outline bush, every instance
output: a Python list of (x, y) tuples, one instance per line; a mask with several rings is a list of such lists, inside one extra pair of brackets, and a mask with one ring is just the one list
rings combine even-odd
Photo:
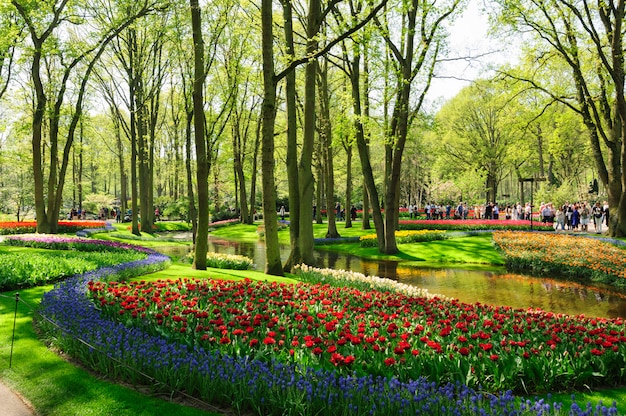
[[(254, 269), (254, 264), (253, 260), (245, 256), (227, 254), (223, 253), (207, 252), (207, 267), (222, 269), (243, 270), (249, 270)], [(184, 258), (188, 263), (192, 263), (195, 256), (195, 252), (191, 252)]]
[[(419, 230), (415, 231), (409, 230), (395, 231), (397, 244), (406, 244), (447, 239), (446, 231), (428, 230)], [(360, 243), (361, 247), (377, 247), (378, 245), (377, 234), (371, 234), (369, 235), (360, 236)]]

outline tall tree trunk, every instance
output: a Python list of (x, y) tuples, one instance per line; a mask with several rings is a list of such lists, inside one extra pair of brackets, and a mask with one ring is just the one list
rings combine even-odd
[(262, 120), (260, 116), (257, 123), (255, 139), (254, 150), (252, 158), (252, 172), (251, 181), (250, 202), (250, 206), (249, 219), (248, 224), (253, 224), (256, 214), (256, 194), (257, 172), (258, 156), (260, 148), (261, 140), (261, 134)]
[(240, 218), (242, 223), (246, 223), (249, 217), (248, 210), (246, 189), (245, 182), (245, 176), (243, 171), (242, 156), (242, 142), (238, 116), (236, 119), (233, 124), (232, 132), (233, 144), (233, 157), (234, 171), (236, 179), (236, 184), (238, 188), (238, 193), (237, 197), (240, 202)]
[(80, 148), (78, 158), (77, 184), (77, 188), (79, 208), (82, 210), (83, 206), (83, 186), (82, 188), (83, 170), (84, 157), (83, 150), (83, 141), (84, 139), (81, 133), (79, 145)]
[(42, 39), (36, 38), (33, 45), (34, 49), (33, 60), (31, 66), (31, 74), (33, 81), (35, 91), (36, 101), (32, 124), (32, 141), (34, 180), (35, 207), (36, 211), (37, 229), (38, 233), (50, 233), (50, 224), (46, 210), (44, 194), (44, 180), (42, 150), (42, 136), (44, 114), (47, 103), (47, 98), (40, 75), (42, 48), (45, 38)]
[[(384, 230), (384, 223), (381, 210), (379, 197), (375, 182), (370, 160), (369, 147), (366, 141), (361, 114), (362, 116), (360, 85), (360, 55), (359, 46), (355, 44), (355, 49), (352, 62), (352, 71), (350, 75), (352, 94), (353, 109), (355, 117), (354, 123), (356, 140), (361, 164), (361, 169), (367, 194), (367, 199), (372, 208), (372, 214), (378, 242), (378, 247), (379, 251), (383, 252), (385, 239)], [(364, 227), (366, 223), (364, 220)]]
[(364, 179), (362, 185), (362, 197), (363, 201), (362, 220), (362, 224), (361, 229), (366, 230), (371, 230), (369, 207), (370, 206), (369, 202), (369, 198), (366, 184)]
[[(118, 157), (118, 162), (120, 173), (120, 201), (121, 219), (123, 220), (125, 214), (127, 209), (127, 175), (125, 165), (124, 147), (122, 141), (121, 132), (118, 125), (116, 129), (116, 141)], [(81, 173), (82, 171), (82, 161), (81, 163)]]
[[(302, 259), (300, 245), (300, 201), (299, 188), (297, 142), (296, 85), (296, 72), (294, 70), (287, 74), (285, 83), (286, 93), (287, 123), (287, 143), (286, 166), (289, 193), (290, 243), (290, 255), (284, 267), (284, 271), (292, 271), (293, 266), (301, 263)], [(282, 0), (283, 11), (286, 54), (293, 59), (294, 55), (294, 46), (291, 1), (283, 1)]]
[(263, 67), (264, 95), (262, 107), (262, 118), (263, 122), (262, 133), (262, 171), (263, 205), (266, 251), (266, 273), (279, 276), (283, 275), (278, 238), (274, 168), (275, 163), (274, 156), (274, 126), (276, 114), (276, 85), (274, 65), (273, 42), (273, 15), (272, 0), (262, 0), (261, 12), (262, 18), (262, 45)]
[(328, 217), (328, 225), (326, 238), (336, 238), (340, 237), (335, 220), (334, 211), (329, 208), (333, 206), (335, 197), (334, 186), (334, 168), (333, 164), (332, 131), (330, 117), (328, 86), (328, 72), (327, 61), (324, 59), (324, 64), (319, 72), (320, 85), (319, 90), (321, 115), (320, 120), (320, 140), (322, 151), (325, 188), (326, 201)]
[(353, 187), (352, 180), (352, 147), (350, 143), (345, 149), (346, 151), (346, 201), (345, 208), (346, 212), (345, 221), (346, 221), (345, 228), (352, 228), (352, 191)]
[(197, 236), (195, 246), (194, 268), (201, 270), (206, 270), (208, 243), (208, 224), (209, 220), (208, 197), (208, 165), (205, 135), (205, 124), (203, 90), (205, 78), (204, 59), (204, 44), (202, 35), (201, 12), (198, 0), (190, 0), (194, 53), (193, 111), (195, 148), (197, 161), (197, 169), (198, 223)]
[(325, 209), (327, 214), (327, 220), (329, 215), (334, 215), (333, 209), (334, 205), (334, 200), (331, 200), (331, 205), (330, 206), (326, 200), (325, 183), (325, 168), (323, 163), (322, 150), (322, 145), (320, 141), (318, 141), (316, 150), (317, 156), (317, 162), (315, 165), (317, 178), (316, 195), (316, 199), (317, 207), (315, 211), (315, 220), (317, 224), (323, 224), (323, 217), (322, 210)]
[(192, 163), (192, 142), (191, 138), (192, 134), (193, 110), (187, 110), (186, 115), (185, 146), (185, 164), (187, 189), (188, 205), (188, 222), (191, 222), (192, 226), (192, 238), (195, 252), (195, 244), (197, 239), (198, 219), (195, 202)]
[[(370, 97), (369, 99), (370, 92), (369, 69), (369, 46), (366, 40), (363, 49), (363, 115), (367, 121), (370, 117)], [(371, 230), (370, 217), (370, 206), (365, 179), (362, 184), (363, 190), (363, 207), (362, 230)], [(369, 136), (369, 131), (364, 133), (366, 143), (370, 143)]]
[[(318, 64), (317, 59), (310, 59), (305, 66), (305, 88), (304, 111), (303, 141), (298, 174), (300, 193), (300, 246), (302, 262), (310, 265), (314, 263), (313, 251), (314, 245), (312, 214), (314, 182), (312, 170), (312, 158), (314, 147), (316, 128), (316, 81)], [(307, 23), (307, 54), (312, 55), (317, 51), (319, 43), (317, 37), (320, 28), (321, 12), (320, 0), (310, 0), (309, 5)]]

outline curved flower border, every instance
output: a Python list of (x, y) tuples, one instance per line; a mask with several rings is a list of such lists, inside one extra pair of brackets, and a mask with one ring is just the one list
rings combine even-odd
[[(88, 282), (102, 280), (132, 269), (161, 268), (169, 261), (168, 257), (146, 249), (141, 250), (149, 253), (147, 259), (105, 268), (72, 277), (58, 284), (43, 296), (40, 309), (41, 315), (54, 322), (64, 334), (63, 339), (66, 344), (89, 345), (87, 354), (101, 359), (107, 357), (111, 360), (104, 370), (113, 376), (122, 376), (114, 361), (130, 365), (137, 371), (168, 385), (170, 389), (178, 389), (176, 381), (181, 374), (203, 381), (202, 398), (211, 402), (253, 410), (261, 414), (276, 411), (296, 402), (301, 406), (301, 414), (317, 414), (331, 408), (336, 415), (370, 414), (381, 415), (410, 413), (415, 414), (446, 414), (517, 415), (562, 414), (561, 404), (549, 404), (543, 400), (518, 401), (509, 391), (499, 396), (478, 392), (458, 383), (441, 385), (421, 379), (408, 382), (371, 376), (339, 376), (334, 372), (306, 368), (294, 363), (266, 362), (245, 357), (232, 357), (198, 347), (191, 347), (168, 341), (165, 337), (152, 336), (137, 328), (127, 327), (120, 322), (103, 318), (99, 311), (86, 295)], [(568, 414), (580, 414), (617, 415), (615, 404), (610, 408), (601, 406), (581, 408), (574, 404)], [(223, 389), (224, 384), (233, 388)], [(95, 245), (102, 242), (92, 240)]]

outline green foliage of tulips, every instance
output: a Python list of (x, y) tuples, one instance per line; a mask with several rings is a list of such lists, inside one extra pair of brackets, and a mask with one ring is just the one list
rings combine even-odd
[(4, 291), (46, 284), (71, 276), (78, 273), (82, 273), (103, 267), (138, 260), (146, 257), (145, 253), (140, 253), (133, 251), (115, 252), (117, 253), (104, 252), (52, 251), (42, 253), (31, 250), (17, 251), (8, 251), (6, 247), (0, 247), (0, 290)]
[[(407, 244), (421, 242), (426, 242), (446, 239), (447, 235), (445, 231), (439, 230), (404, 230), (402, 231), (396, 231), (396, 240), (397, 244)], [(377, 247), (378, 243), (377, 234), (370, 234), (359, 237), (360, 247)]]
[[(254, 269), (254, 261), (246, 256), (227, 254), (223, 253), (207, 252), (207, 267), (220, 269), (243, 270), (250, 270)], [(194, 252), (190, 252), (185, 258), (185, 262), (191, 263), (193, 262), (195, 254)]]

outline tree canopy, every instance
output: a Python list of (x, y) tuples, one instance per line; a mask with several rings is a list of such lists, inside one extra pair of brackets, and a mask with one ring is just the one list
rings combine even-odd
[[(372, 216), (381, 252), (396, 252), (395, 232), (401, 207), (410, 205), (500, 202), (513, 203), (525, 200), (521, 178), (547, 178), (537, 191), (547, 199), (606, 199), (610, 206), (612, 235), (625, 235), (626, 202), (622, 190), (626, 107), (620, 21), (624, 7), (601, 7), (596, 4), (507, 0), (491, 3), (499, 26), (525, 35), (519, 62), (500, 66), (473, 82), (444, 104), (431, 91), (432, 82), (441, 72), (442, 65), (472, 59), (450, 49), (449, 30), (468, 4), (455, 0), (426, 3), (413, 0), (195, 1), (185, 4), (166, 0), (114, 1), (47, 0), (38, 2), (14, 0), (0, 3), (0, 110), (4, 116), (0, 131), (0, 180), (6, 194), (1, 210), (15, 217), (36, 216), (40, 232), (56, 232), (56, 221), (73, 208), (129, 212), (134, 233), (149, 232), (157, 216), (193, 222), (198, 256), (202, 257), (210, 221), (237, 218), (246, 223), (261, 221), (268, 254), (267, 271), (278, 274), (300, 262), (312, 262), (312, 221), (328, 221), (328, 236), (340, 236), (342, 223), (333, 216), (337, 203), (346, 212), (364, 209), (362, 226), (367, 227)], [(283, 265), (278, 248), (278, 210), (285, 205), (291, 234), (291, 257)], [(589, 194), (588, 183), (600, 180), (598, 193)]]

